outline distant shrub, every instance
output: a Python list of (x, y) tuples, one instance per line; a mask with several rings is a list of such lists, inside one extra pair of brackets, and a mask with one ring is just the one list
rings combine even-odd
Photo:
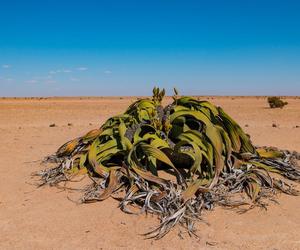
[(284, 106), (288, 104), (288, 102), (286, 102), (282, 101), (279, 97), (275, 97), (276, 96), (272, 97), (268, 97), (268, 100), (267, 98), (270, 108), (283, 108)]

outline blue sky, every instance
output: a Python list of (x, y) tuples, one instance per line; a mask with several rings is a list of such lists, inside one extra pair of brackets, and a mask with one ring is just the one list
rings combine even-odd
[(174, 85), (184, 94), (213, 95), (300, 95), (300, 1), (255, 1), (216, 1), (179, 1), (175, 0), (147, 1), (62, 1), (11, 1), (1, 1), (0, 8), (0, 96), (58, 96), (91, 95), (149, 95), (155, 84), (170, 91)]

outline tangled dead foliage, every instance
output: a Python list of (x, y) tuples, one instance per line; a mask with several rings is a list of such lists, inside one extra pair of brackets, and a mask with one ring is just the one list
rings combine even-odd
[(82, 202), (86, 203), (105, 200), (110, 197), (120, 200), (120, 209), (127, 213), (136, 213), (137, 207), (140, 213), (152, 213), (158, 215), (160, 219), (160, 225), (154, 230), (145, 234), (147, 238), (159, 239), (168, 233), (174, 226), (178, 224), (185, 228), (190, 235), (195, 235), (194, 222), (201, 219), (201, 210), (210, 210), (217, 205), (225, 206), (231, 208), (238, 208), (242, 212), (254, 206), (266, 207), (266, 198), (271, 198), (278, 191), (291, 195), (300, 194), (289, 184), (283, 180), (288, 179), (299, 182), (300, 178), (300, 171), (297, 165), (300, 156), (297, 152), (284, 151), (273, 148), (258, 148), (253, 146), (249, 138), (235, 121), (220, 108), (206, 101), (197, 100), (190, 97), (179, 97), (175, 89), (174, 102), (164, 108), (161, 103), (166, 91), (154, 87), (152, 99), (141, 99), (130, 105), (124, 114), (110, 118), (98, 129), (90, 131), (86, 135), (74, 139), (61, 146), (54, 155), (45, 158), (45, 163), (54, 163), (55, 167), (34, 173), (40, 177), (40, 186), (47, 184), (60, 187), (60, 183), (69, 183), (78, 175), (89, 176), (93, 183), (85, 187)]

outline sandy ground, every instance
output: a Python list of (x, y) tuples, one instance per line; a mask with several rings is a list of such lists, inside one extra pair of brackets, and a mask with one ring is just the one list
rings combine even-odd
[[(66, 198), (76, 196), (76, 194), (48, 187), (36, 189), (30, 176), (32, 172), (41, 169), (38, 160), (52, 153), (64, 142), (99, 126), (109, 116), (122, 112), (135, 98), (55, 98), (53, 99), (0, 99), (0, 249), (147, 249), (152, 248), (169, 249), (173, 248), (186, 249), (300, 249), (300, 197), (292, 197), (285, 195), (278, 195), (279, 204), (270, 204), (268, 211), (254, 209), (241, 216), (235, 212), (219, 208), (205, 214), (204, 218), (210, 224), (198, 223), (197, 227), (200, 238), (191, 238), (186, 235), (184, 239), (178, 238), (178, 227), (160, 241), (145, 240), (140, 235), (159, 223), (155, 217), (143, 215), (139, 216), (127, 215), (118, 210), (118, 203), (112, 199), (93, 204), (77, 205)], [(300, 128), (295, 126), (300, 126), (300, 98), (287, 98), (289, 105), (280, 111), (267, 108), (266, 98), (246, 97), (210, 97), (209, 100), (218, 105), (222, 105), (227, 112), (235, 118), (250, 135), (255, 145), (271, 145), (283, 148), (300, 151)], [(56, 127), (48, 127), (52, 123), (56, 123)], [(274, 122), (278, 127), (271, 127)]]

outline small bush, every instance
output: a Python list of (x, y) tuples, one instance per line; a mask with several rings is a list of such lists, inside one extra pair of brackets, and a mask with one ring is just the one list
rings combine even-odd
[(270, 108), (282, 108), (286, 105), (289, 103), (287, 102), (282, 101), (279, 97), (268, 97), (268, 101)]

